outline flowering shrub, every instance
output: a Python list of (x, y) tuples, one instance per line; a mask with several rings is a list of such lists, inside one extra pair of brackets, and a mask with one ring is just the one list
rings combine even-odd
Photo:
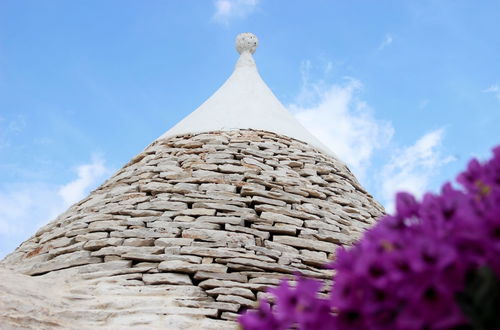
[(336, 260), (327, 267), (335, 268), (334, 285), (328, 298), (319, 298), (318, 293), (322, 282), (297, 276), (294, 288), (285, 279), (278, 287), (268, 290), (276, 299), (273, 307), (267, 301), (261, 300), (258, 309), (247, 311), (239, 320), (244, 329), (287, 329), (291, 327), (308, 329), (500, 329), (500, 145), (493, 150), (494, 158), (482, 164), (475, 159), (471, 160), (466, 171), (460, 174), (456, 180), (464, 187), (460, 191), (447, 182), (439, 195), (427, 193), (420, 202), (408, 193), (396, 194), (396, 214), (383, 217), (372, 229), (368, 230), (360, 241), (350, 248), (338, 248)]

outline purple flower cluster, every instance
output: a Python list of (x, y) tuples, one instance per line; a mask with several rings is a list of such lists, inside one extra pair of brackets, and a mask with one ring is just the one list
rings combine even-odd
[(396, 197), (396, 212), (381, 219), (373, 228), (366, 232), (362, 240), (350, 248), (338, 248), (336, 260), (329, 266), (337, 270), (329, 299), (319, 298), (318, 293), (321, 283), (315, 280), (297, 277), (297, 284), (293, 287), (285, 280), (280, 286), (268, 291), (276, 297), (274, 307), (262, 300), (257, 311), (248, 311), (239, 318), (244, 329), (287, 329), (293, 326), (303, 329), (446, 329), (466, 326), (470, 321), (457, 302), (457, 295), (463, 291), (470, 276), (480, 267), (487, 266), (500, 278), (500, 146), (493, 150), (493, 158), (482, 164), (473, 158), (466, 171), (459, 175), (457, 181), (464, 187), (460, 191), (447, 182), (439, 195), (427, 193), (419, 202), (409, 193), (399, 193)]
[(265, 300), (261, 300), (258, 309), (249, 311), (240, 317), (240, 321), (244, 329), (259, 330), (275, 330), (288, 329), (294, 324), (298, 324), (304, 329), (313, 329), (322, 330), (331, 329), (330, 325), (334, 319), (328, 299), (319, 298), (317, 293), (322, 285), (320, 281), (305, 278), (297, 274), (296, 279), (296, 284), (294, 287), (290, 286), (287, 280), (283, 280), (277, 288), (270, 288), (269, 292), (275, 296), (276, 301), (274, 310), (271, 310), (270, 304)]

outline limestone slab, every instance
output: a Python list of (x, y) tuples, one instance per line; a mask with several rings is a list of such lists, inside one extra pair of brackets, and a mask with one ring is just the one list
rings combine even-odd
[(279, 243), (290, 246), (309, 249), (314, 250), (323, 251), (329, 253), (333, 252), (337, 248), (336, 244), (329, 243), (321, 241), (300, 238), (288, 236), (273, 236), (273, 242)]
[(227, 266), (219, 264), (195, 264), (178, 260), (170, 260), (168, 261), (164, 261), (159, 264), (158, 269), (161, 271), (167, 272), (168, 271), (186, 273), (194, 273), (199, 271), (219, 273), (223, 273), (227, 272)]
[(143, 274), (142, 279), (145, 284), (167, 284), (184, 285), (188, 285), (193, 284), (189, 276), (185, 274), (169, 273), (156, 273), (154, 274)]

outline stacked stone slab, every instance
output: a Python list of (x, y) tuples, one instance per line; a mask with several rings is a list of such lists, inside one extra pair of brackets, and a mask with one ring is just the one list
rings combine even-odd
[(176, 286), (182, 289), (178, 297), (170, 301), (173, 314), (193, 313), (200, 317), (233, 321), (241, 310), (255, 304), (256, 299), (265, 294), (265, 289), (298, 271), (307, 276), (325, 280), (325, 292), (332, 274), (322, 266), (334, 257), (335, 249), (340, 245), (349, 245), (383, 213), (383, 209), (361, 186), (343, 163), (303, 142), (267, 131), (247, 130), (235, 130), (183, 135), (157, 140), (86, 198), (46, 225), (2, 261), (3, 265), (23, 274), (56, 278), (60, 274), (73, 274), (83, 281), (96, 283), (116, 277), (120, 279), (122, 287), (131, 289), (162, 287), (174, 292)]
[(0, 328), (126, 329), (130, 328), (165, 329), (224, 329), (236, 327), (235, 319), (242, 310), (255, 305), (257, 299), (266, 295), (266, 289), (297, 272), (324, 281), (323, 294), (330, 289), (332, 273), (323, 266), (335, 257), (335, 248), (352, 244), (383, 212), (382, 207), (363, 189), (349, 170), (331, 151), (309, 132), (284, 108), (260, 76), (252, 56), (257, 46), (257, 37), (245, 32), (237, 37), (236, 47), (240, 55), (233, 74), (206, 102), (155, 141), (96, 190), (41, 229), (0, 263)]

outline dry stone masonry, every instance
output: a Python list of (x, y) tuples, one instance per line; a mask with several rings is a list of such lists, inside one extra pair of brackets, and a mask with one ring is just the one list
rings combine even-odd
[(255, 305), (257, 299), (266, 295), (267, 288), (296, 273), (324, 280), (324, 294), (329, 290), (332, 272), (322, 266), (334, 257), (335, 249), (341, 245), (350, 245), (383, 213), (383, 209), (360, 185), (346, 166), (332, 155), (331, 151), (309, 132), (285, 109), (260, 76), (252, 56), (258, 44), (256, 35), (245, 33), (236, 38), (236, 47), (240, 55), (233, 73), (219, 90), (188, 116), (171, 128), (90, 195), (42, 228), (0, 263), (0, 323), (3, 328), (63, 329), (234, 329), (238, 312)]
[[(338, 160), (301, 141), (266, 131), (241, 129), (235, 130), (183, 135), (157, 140), (86, 198), (45, 226), (2, 261), (2, 265), (23, 274), (45, 278), (71, 277), (82, 286), (95, 288), (82, 290), (81, 296), (99, 287), (99, 283), (120, 283), (112, 288), (133, 300), (143, 294), (158, 300), (160, 308), (144, 310), (140, 313), (154, 315), (151, 322), (160, 317), (181, 317), (185, 315), (205, 320), (200, 328), (232, 328), (239, 311), (255, 304), (256, 299), (265, 295), (266, 287), (278, 284), (280, 279), (298, 271), (307, 276), (328, 280), (333, 274), (321, 266), (332, 259), (337, 246), (350, 244), (383, 213), (383, 209), (360, 185), (346, 166)], [(116, 300), (100, 307), (99, 313), (93, 314), (92, 326), (102, 326), (112, 324), (119, 299), (115, 293)], [(70, 316), (75, 319), (89, 317), (83, 314)], [(329, 286), (325, 280), (325, 292)]]

